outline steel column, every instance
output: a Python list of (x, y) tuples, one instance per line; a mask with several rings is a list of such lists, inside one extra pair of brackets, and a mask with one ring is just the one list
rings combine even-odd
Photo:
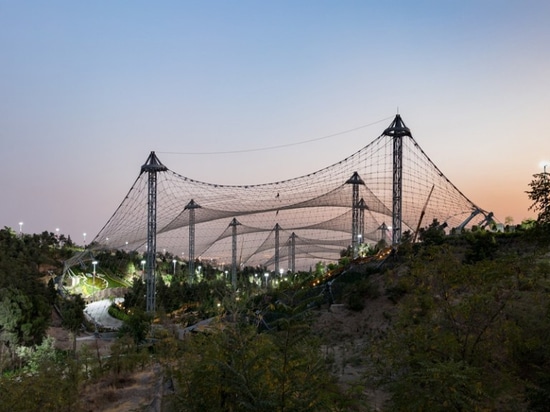
[(188, 271), (189, 269), (188, 280), (190, 284), (194, 281), (195, 269), (195, 210), (202, 207), (196, 203), (192, 200), (185, 206), (184, 210), (189, 210), (189, 254)]
[(237, 290), (237, 226), (241, 224), (234, 217), (229, 226), (233, 227), (232, 228), (232, 265), (231, 272), (232, 286), (233, 290)]
[(168, 170), (159, 160), (156, 156), (153, 150), (149, 156), (145, 164), (141, 168), (141, 173), (148, 172), (148, 203), (147, 226), (147, 239), (146, 264), (146, 311), (149, 313), (154, 313), (156, 309), (156, 304), (155, 300), (156, 292), (155, 272), (156, 266), (156, 247), (157, 203), (157, 173)]
[(403, 159), (403, 137), (406, 136), (412, 137), (410, 131), (406, 126), (398, 113), (395, 118), (388, 128), (384, 131), (383, 135), (389, 136), (393, 138), (393, 164), (392, 207), (392, 244), (395, 245), (400, 242), (402, 233), (402, 181)]

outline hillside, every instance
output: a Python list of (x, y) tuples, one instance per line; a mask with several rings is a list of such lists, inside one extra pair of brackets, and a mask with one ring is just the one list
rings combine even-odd
[[(322, 354), (331, 364), (331, 370), (344, 389), (349, 389), (355, 385), (359, 384), (365, 369), (362, 359), (365, 346), (369, 340), (381, 333), (389, 327), (389, 315), (396, 306), (384, 296), (373, 299), (368, 297), (363, 298), (365, 307), (362, 311), (352, 311), (343, 304), (323, 305), (314, 311), (313, 332), (323, 339)], [(108, 375), (96, 382), (85, 386), (81, 394), (81, 410), (87, 412), (123, 412), (133, 410), (143, 410), (156, 411), (164, 388), (161, 384), (164, 375), (157, 365), (116, 377)], [(89, 349), (103, 357), (109, 357), (113, 339), (96, 339), (92, 333), (81, 333), (77, 339), (78, 352)], [(62, 328), (57, 314), (53, 312), (53, 322), (47, 333), (56, 339), (56, 347), (62, 350), (71, 350), (72, 340), (67, 331)], [(378, 410), (386, 396), (383, 392), (368, 388), (363, 390), (363, 394), (369, 401), (371, 406)]]
[[(90, 332), (80, 332), (77, 338), (78, 359), (72, 360), (72, 337), (63, 328), (55, 311), (47, 334), (55, 337), (61, 363), (37, 365), (31, 351), (20, 381), (3, 378), (0, 384), (12, 411), (33, 410), (31, 404), (17, 408), (18, 392), (44, 393), (43, 405), (69, 405), (72, 411), (96, 411), (156, 410), (164, 393), (163, 412), (178, 410), (223, 410), (229, 401), (235, 405), (247, 398), (257, 411), (272, 410), (278, 402), (304, 402), (309, 396), (321, 403), (314, 410), (446, 411), (453, 410), (543, 411), (550, 402), (550, 294), (550, 240), (545, 231), (503, 234), (482, 231), (449, 238), (434, 231), (425, 236), (422, 244), (405, 244), (382, 265), (355, 262), (326, 275), (286, 289), (261, 290), (242, 302), (228, 298), (224, 283), (216, 281), (174, 290), (164, 285), (159, 290), (166, 302), (176, 306), (178, 295), (192, 298), (176, 316), (161, 311), (145, 347), (134, 333), (150, 322), (138, 311), (130, 317), (133, 325), (120, 340), (103, 333), (99, 340)], [(217, 309), (212, 328), (178, 341), (177, 329), (204, 317), (212, 317)], [(134, 287), (135, 298), (143, 295), (142, 284)], [(267, 324), (259, 324), (262, 334), (253, 323), (262, 318)], [(293, 396), (284, 388), (295, 388)]]

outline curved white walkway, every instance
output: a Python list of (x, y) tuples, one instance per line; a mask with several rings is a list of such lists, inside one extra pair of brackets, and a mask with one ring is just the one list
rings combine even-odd
[[(119, 320), (114, 318), (108, 314), (108, 307), (112, 304), (112, 300), (108, 299), (99, 301), (88, 304), (84, 310), (84, 312), (88, 319), (93, 322), (102, 327), (115, 330), (120, 328), (123, 322)], [(119, 302), (123, 300), (122, 298), (116, 298), (114, 302)]]

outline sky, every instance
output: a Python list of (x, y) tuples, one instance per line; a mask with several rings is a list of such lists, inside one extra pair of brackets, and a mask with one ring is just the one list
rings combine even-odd
[(536, 215), (528, 209), (531, 203), (525, 193), (534, 174), (542, 172), (541, 161), (550, 160), (550, 24), (550, 2), (545, 0), (379, 1), (362, 0), (192, 1), (55, 1), (0, 0), (0, 172), (1, 178), (0, 226), (31, 233), (59, 230), (81, 245), (86, 232), (88, 242), (100, 231), (127, 194), (152, 149), (168, 168), (184, 176), (210, 183), (239, 185), (274, 182), (304, 175), (341, 161), (380, 136), (398, 111), (417, 142), (436, 165), (470, 200), (502, 221), (511, 216), (515, 224)]

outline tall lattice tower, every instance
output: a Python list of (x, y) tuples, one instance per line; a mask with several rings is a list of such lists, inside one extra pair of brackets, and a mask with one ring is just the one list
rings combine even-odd
[(399, 243), (401, 239), (402, 229), (402, 190), (403, 184), (402, 180), (403, 176), (403, 137), (407, 136), (412, 138), (409, 128), (406, 127), (398, 113), (395, 118), (388, 128), (384, 131), (383, 135), (392, 137), (393, 141), (393, 171), (392, 221), (392, 244), (395, 245)]
[(146, 311), (150, 313), (154, 312), (156, 307), (155, 300), (155, 279), (156, 257), (156, 243), (157, 221), (157, 173), (167, 171), (167, 167), (162, 164), (152, 150), (145, 164), (141, 168), (141, 173), (148, 173), (148, 193), (147, 234), (146, 270)]

